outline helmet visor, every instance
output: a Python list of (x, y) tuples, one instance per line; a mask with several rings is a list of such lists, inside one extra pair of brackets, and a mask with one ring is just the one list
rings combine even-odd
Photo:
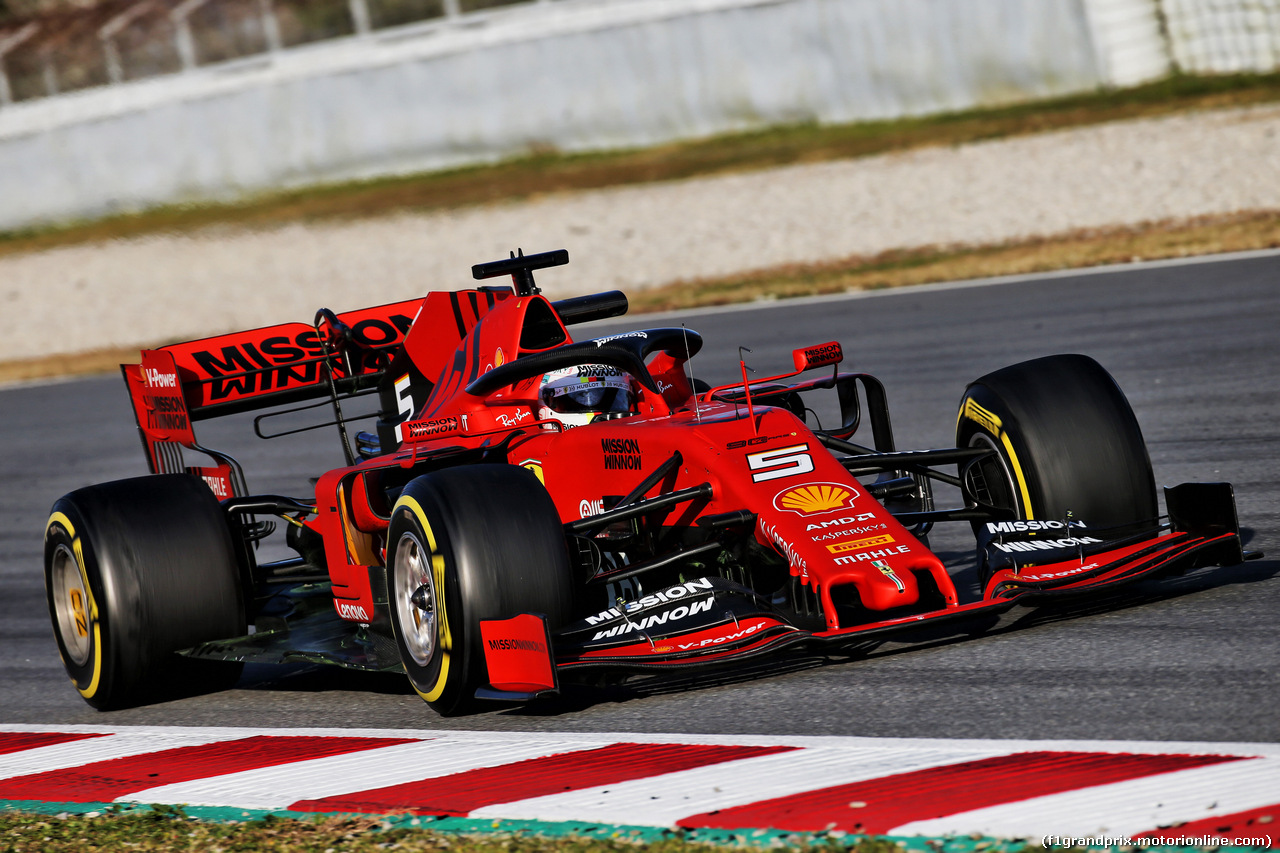
[(595, 387), (587, 389), (571, 391), (558, 396), (554, 396), (546, 403), (554, 412), (622, 412), (629, 411), (631, 406), (631, 392), (625, 389), (604, 387)]
[(631, 380), (628, 374), (615, 368), (604, 365), (584, 365), (546, 374), (540, 394), (543, 405), (556, 412), (576, 413), (589, 412), (626, 412), (630, 410), (633, 399)]

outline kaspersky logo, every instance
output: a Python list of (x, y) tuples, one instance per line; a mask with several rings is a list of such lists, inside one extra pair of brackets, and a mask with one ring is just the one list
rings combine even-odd
[(802, 516), (818, 515), (852, 507), (854, 499), (861, 494), (851, 486), (835, 483), (810, 483), (783, 491), (776, 495), (773, 503), (776, 509), (794, 512)]

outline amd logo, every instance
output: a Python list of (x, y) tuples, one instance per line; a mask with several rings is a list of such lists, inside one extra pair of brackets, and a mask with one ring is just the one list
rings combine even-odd
[(865, 513), (854, 516), (848, 516), (827, 521), (811, 523), (806, 527), (806, 531), (810, 531), (828, 528), (836, 526), (852, 524), (863, 521), (869, 521), (875, 518), (875, 513)]

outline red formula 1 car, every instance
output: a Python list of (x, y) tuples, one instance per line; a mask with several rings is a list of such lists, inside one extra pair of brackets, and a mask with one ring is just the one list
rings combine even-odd
[[(532, 271), (568, 262), (560, 251), (477, 265), (477, 280), (510, 275), (514, 286), (482, 287), (338, 315), (321, 309), (313, 325), (287, 324), (148, 350), (123, 370), (153, 475), (83, 488), (57, 500), (46, 530), (45, 570), (49, 605), (64, 664), (81, 695), (98, 709), (127, 706), (170, 677), (203, 679), (207, 689), (235, 678), (243, 661), (308, 661), (406, 673), (417, 692), (440, 713), (462, 712), (480, 699), (530, 700), (580, 672), (660, 670), (732, 663), (792, 646), (832, 648), (921, 624), (1089, 594), (1145, 576), (1243, 561), (1232, 491), (1228, 484), (1186, 484), (1166, 490), (1167, 519), (1161, 519), (1148, 455), (1131, 408), (1111, 377), (1087, 356), (1052, 356), (995, 371), (970, 384), (961, 399), (954, 448), (909, 451), (895, 449), (883, 386), (870, 375), (839, 372), (841, 345), (822, 341), (794, 350), (794, 373), (695, 391), (685, 367), (702, 342), (691, 329), (651, 328), (573, 342), (567, 326), (626, 313), (627, 301), (618, 291), (551, 302), (539, 294)], [(250, 493), (238, 463), (195, 439), (193, 421), (262, 408), (254, 429), (262, 431), (282, 411), (331, 407), (347, 464), (322, 474), (305, 498)], [(968, 524), (975, 532), (982, 594), (965, 601), (926, 536), (941, 521)], [(348, 435), (343, 405), (364, 394), (378, 395), (377, 432)], [(833, 395), (840, 426), (824, 431), (805, 422), (813, 395)], [(257, 544), (280, 525), (296, 557), (259, 563)], [(935, 507), (934, 482), (959, 489), (956, 507)], [(192, 451), (211, 461), (190, 466)]]

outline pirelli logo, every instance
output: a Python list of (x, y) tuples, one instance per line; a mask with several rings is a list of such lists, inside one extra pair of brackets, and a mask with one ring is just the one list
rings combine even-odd
[(1002, 422), (1000, 418), (977, 403), (971, 398), (966, 398), (961, 413), (961, 417), (966, 417), (984, 427), (993, 435), (1001, 435)]
[(828, 551), (834, 554), (841, 554), (887, 544), (891, 544), (895, 541), (891, 535), (881, 535), (854, 540), (846, 540), (833, 543), (826, 546)]

